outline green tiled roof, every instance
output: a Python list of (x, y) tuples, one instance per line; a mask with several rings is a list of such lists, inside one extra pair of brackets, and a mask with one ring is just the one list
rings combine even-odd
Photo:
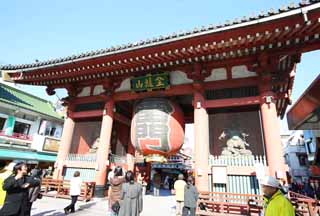
[(0, 102), (2, 102), (16, 106), (22, 108), (36, 112), (48, 116), (60, 119), (62, 119), (62, 116), (57, 113), (54, 109), (53, 105), (50, 102), (15, 88), (2, 83), (0, 83)]

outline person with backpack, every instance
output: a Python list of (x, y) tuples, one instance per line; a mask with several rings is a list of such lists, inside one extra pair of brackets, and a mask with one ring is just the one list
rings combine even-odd
[(139, 216), (143, 209), (143, 203), (142, 186), (141, 184), (134, 181), (134, 175), (132, 171), (128, 171), (125, 176), (126, 183), (123, 184), (121, 192), (121, 208), (120, 206), (119, 216)]
[(184, 190), (184, 206), (182, 212), (182, 216), (195, 216), (196, 209), (198, 197), (199, 197), (199, 194), (196, 187), (194, 185), (194, 180), (192, 176), (189, 176), (187, 179), (187, 185), (185, 185)]
[(112, 216), (113, 215), (117, 215), (120, 207), (119, 200), (120, 202), (122, 186), (124, 182), (123, 171), (121, 167), (119, 166), (117, 166), (114, 170), (114, 175), (110, 180), (109, 199), (109, 210)]

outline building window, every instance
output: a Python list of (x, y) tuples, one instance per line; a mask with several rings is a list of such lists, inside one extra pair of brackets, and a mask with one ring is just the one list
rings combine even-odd
[(16, 121), (15, 123), (13, 132), (16, 133), (21, 134), (28, 135), (30, 130), (31, 125), (29, 124), (24, 123)]
[(287, 154), (286, 153), (284, 157), (285, 159), (285, 163), (289, 165), (291, 164), (288, 162), (290, 162), (289, 159), (289, 155)]
[(5, 118), (1, 118), (0, 116), (0, 131), (4, 129), (4, 127), (6, 120)]
[(297, 155), (299, 162), (300, 166), (306, 166), (307, 164), (307, 155), (303, 154), (297, 154)]
[(56, 128), (54, 127), (52, 127), (50, 131), (50, 136), (54, 136), (56, 131)]

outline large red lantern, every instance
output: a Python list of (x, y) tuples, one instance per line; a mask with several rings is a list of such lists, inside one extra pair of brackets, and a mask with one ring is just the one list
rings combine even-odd
[(184, 120), (182, 110), (175, 103), (165, 98), (147, 98), (137, 103), (134, 109), (134, 113), (131, 125), (131, 139), (133, 146), (147, 158), (147, 161), (165, 161), (165, 157), (175, 154), (182, 146), (184, 139)]

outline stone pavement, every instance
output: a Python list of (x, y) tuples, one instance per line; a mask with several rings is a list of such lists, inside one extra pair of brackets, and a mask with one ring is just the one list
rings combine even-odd
[[(161, 191), (159, 197), (155, 197), (151, 195), (144, 196), (143, 211), (140, 216), (171, 216), (175, 215), (175, 201), (174, 196), (170, 195), (169, 191)], [(63, 216), (64, 214), (63, 208), (70, 203), (69, 199), (52, 198), (48, 197), (43, 197), (42, 199), (35, 202), (32, 207), (32, 216)], [(84, 202), (78, 201), (76, 205), (77, 209), (76, 213), (69, 215), (82, 216), (86, 215), (103, 216), (108, 216), (108, 204), (106, 199), (94, 199), (89, 202)]]

